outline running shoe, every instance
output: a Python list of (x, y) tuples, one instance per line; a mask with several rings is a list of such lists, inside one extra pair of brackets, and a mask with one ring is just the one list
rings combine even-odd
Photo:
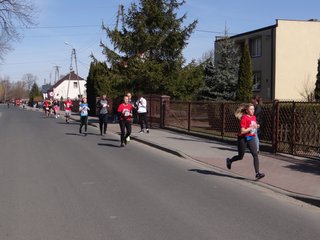
[(257, 173), (256, 176), (257, 181), (258, 180), (266, 176), (265, 175), (264, 173)]
[(232, 163), (230, 158), (227, 158), (226, 161), (226, 165), (229, 170), (231, 169), (231, 165)]

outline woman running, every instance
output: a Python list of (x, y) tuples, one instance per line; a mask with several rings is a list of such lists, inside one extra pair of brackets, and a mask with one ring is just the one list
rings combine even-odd
[(68, 97), (66, 101), (65, 100), (64, 105), (65, 113), (66, 123), (69, 123), (70, 118), (71, 114), (71, 111), (73, 104), (69, 97)]
[(47, 99), (44, 101), (43, 108), (45, 112), (45, 116), (48, 117), (49, 115), (49, 102)]
[(132, 104), (129, 103), (129, 99), (128, 96), (124, 96), (124, 102), (121, 104), (119, 106), (117, 110), (119, 114), (119, 122), (121, 133), (121, 143), (120, 147), (124, 147), (124, 144), (126, 144), (130, 141), (131, 127), (131, 120), (133, 107)]
[(85, 134), (87, 134), (88, 117), (88, 112), (90, 109), (87, 103), (87, 99), (85, 98), (83, 98), (81, 103), (79, 107), (80, 117), (80, 125), (79, 132), (81, 135), (82, 131), (82, 127), (85, 126)]
[(108, 114), (108, 107), (109, 107), (107, 99), (105, 94), (103, 94), (97, 104), (98, 112), (99, 110), (99, 121), (100, 135), (105, 135), (107, 130)]
[(53, 110), (55, 118), (56, 118), (60, 117), (59, 110), (59, 102), (56, 98), (53, 102)]
[(257, 130), (259, 126), (256, 121), (256, 117), (254, 115), (254, 104), (247, 104), (246, 105), (242, 105), (236, 110), (235, 115), (240, 121), (240, 132), (238, 136), (238, 155), (231, 158), (227, 158), (226, 161), (227, 168), (230, 169), (233, 162), (243, 159), (245, 153), (246, 147), (248, 147), (253, 157), (253, 160), (256, 177), (257, 180), (262, 178), (266, 175), (264, 173), (260, 173), (259, 168), (259, 160), (257, 151), (257, 147), (255, 139)]

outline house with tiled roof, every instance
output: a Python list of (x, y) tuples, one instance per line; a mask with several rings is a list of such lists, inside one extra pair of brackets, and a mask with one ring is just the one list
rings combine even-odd
[(74, 71), (71, 71), (71, 72), (63, 77), (52, 86), (48, 91), (48, 92), (52, 92), (51, 94), (54, 99), (65, 100), (68, 96), (72, 99), (79, 99), (83, 97), (86, 97), (86, 80), (77, 75)]

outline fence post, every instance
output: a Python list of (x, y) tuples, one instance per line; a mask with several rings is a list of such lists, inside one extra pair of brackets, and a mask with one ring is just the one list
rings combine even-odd
[(225, 103), (222, 103), (221, 108), (221, 114), (222, 118), (221, 127), (221, 136), (223, 139), (225, 132), (226, 116), (225, 105)]
[(168, 108), (167, 102), (171, 101), (170, 100), (170, 96), (169, 96), (164, 95), (160, 96), (160, 128), (164, 128), (165, 126), (166, 110), (167, 112)]
[(188, 105), (188, 132), (190, 132), (191, 128), (191, 103), (189, 100)]
[(278, 100), (274, 100), (273, 102), (272, 113), (272, 146), (274, 153), (276, 153), (278, 149), (278, 136), (279, 118), (279, 102)]
[(153, 103), (154, 105), (152, 96), (149, 96), (149, 102), (148, 106), (149, 108), (148, 112), (149, 122), (150, 128), (151, 128), (153, 124), (152, 109), (151, 111), (152, 107)]
[(162, 107), (160, 121), (161, 121), (160, 124), (160, 128), (164, 128), (165, 127), (165, 123), (166, 107), (166, 101), (163, 101), (161, 104)]
[(292, 118), (291, 137), (292, 137), (291, 142), (291, 154), (294, 155), (296, 154), (295, 147), (296, 130), (296, 125), (295, 123), (296, 119), (295, 115), (296, 109), (296, 104), (297, 103), (293, 102), (292, 109), (292, 116), (291, 120)]

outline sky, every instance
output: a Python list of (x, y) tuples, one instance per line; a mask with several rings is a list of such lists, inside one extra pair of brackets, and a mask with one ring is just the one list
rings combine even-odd
[[(4, 60), (0, 64), (0, 79), (9, 77), (14, 82), (22, 80), (24, 74), (30, 73), (38, 77), (37, 84), (54, 83), (57, 79), (56, 70), (58, 66), (60, 76), (68, 74), (71, 63), (71, 54), (73, 47), (76, 51), (77, 63), (79, 75), (86, 79), (88, 75), (91, 59), (89, 55), (93, 54), (99, 61), (106, 61), (100, 46), (100, 41), (111, 47), (105, 32), (101, 29), (102, 21), (106, 26), (114, 28), (119, 4), (124, 5), (126, 11), (132, 2), (140, 2), (136, 0), (33, 0), (37, 8), (37, 12), (35, 20), (37, 24), (30, 29), (18, 28), (23, 37), (19, 42), (12, 42), (13, 50), (6, 55)], [(194, 32), (188, 41), (188, 44), (183, 53), (187, 63), (193, 59), (198, 60), (206, 53), (213, 49), (213, 44), (216, 36), (222, 35), (226, 26), (230, 35), (237, 34), (276, 24), (276, 19), (306, 20), (311, 19), (320, 19), (320, 0), (307, 0), (303, 1), (293, 0), (270, 0), (266, 1), (254, 0), (186, 0), (185, 4), (179, 9), (178, 16), (187, 13), (184, 25), (190, 24), (194, 20), (198, 19), (198, 24)], [(73, 60), (72, 67), (76, 72), (76, 66)]]

